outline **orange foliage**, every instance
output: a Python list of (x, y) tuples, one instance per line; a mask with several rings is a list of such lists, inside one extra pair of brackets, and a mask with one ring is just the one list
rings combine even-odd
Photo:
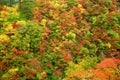
[(67, 54), (63, 55), (63, 58), (66, 60), (64, 61), (68, 61), (72, 60), (72, 55), (69, 53), (65, 53)]
[(117, 65), (118, 61), (120, 64), (120, 59), (107, 58), (105, 58), (101, 63), (97, 65), (97, 68), (103, 68), (110, 67), (117, 68), (117, 67), (118, 63)]
[(71, 73), (69, 77), (74, 77), (81, 78), (83, 76), (87, 76), (89, 73), (86, 71), (79, 71), (75, 73)]
[[(71, 73), (69, 76), (69, 78), (71, 78), (76, 77), (80, 79), (84, 76), (86, 76), (86, 78), (86, 80), (94, 80), (98, 79), (103, 80), (116, 80), (113, 78), (120, 79), (118, 77), (120, 76), (116, 76), (114, 73), (114, 71), (112, 71), (112, 68), (106, 68), (104, 69), (93, 69), (86, 71), (82, 70), (84, 71), (79, 71), (75, 73)], [(92, 76), (88, 77), (87, 76), (89, 76), (89, 74), (92, 74)]]
[(85, 0), (77, 0), (81, 3)]
[(105, 80), (109, 79), (109, 78), (112, 74), (99, 69), (94, 70), (92, 71), (93, 75), (93, 77), (94, 79), (99, 78), (103, 80)]

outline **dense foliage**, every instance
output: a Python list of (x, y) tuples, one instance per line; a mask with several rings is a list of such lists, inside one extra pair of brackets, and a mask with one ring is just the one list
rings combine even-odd
[(117, 0), (21, 0), (21, 4), (11, 7), (0, 4), (0, 79), (3, 80), (119, 80), (120, 78), (120, 20), (120, 13), (118, 9), (118, 4)]

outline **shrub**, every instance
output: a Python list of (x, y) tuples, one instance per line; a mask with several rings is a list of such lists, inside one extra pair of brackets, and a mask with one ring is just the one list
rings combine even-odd
[(42, 32), (42, 28), (36, 23), (31, 21), (28, 21), (26, 25), (27, 26), (23, 26), (16, 29), (15, 35), (11, 36), (11, 41), (15, 41), (13, 42), (12, 43), (12, 48), (14, 48), (26, 50), (30, 50), (30, 49), (34, 50), (34, 51), (38, 49), (38, 46), (41, 44), (42, 34), (43, 36)]
[[(118, 3), (117, 0), (21, 0), (22, 2), (20, 8), (19, 6), (20, 15), (15, 8), (4, 6), (4, 8), (0, 6), (0, 34), (1, 32), (0, 39), (0, 70), (1, 68), (0, 75), (0, 79), (1, 76), (7, 80), (8, 78), (15, 79), (23, 79), (23, 80), (27, 79), (31, 79), (56, 80), (56, 79), (61, 80), (80, 80), (78, 79), (94, 80), (100, 78), (104, 80), (110, 80), (118, 79), (116, 74), (119, 74), (118, 66), (113, 61), (115, 60), (108, 60), (100, 64), (98, 62), (104, 58), (112, 57), (116, 58), (118, 65), (119, 61), (120, 53), (119, 55), (120, 47), (120, 14), (117, 8)], [(116, 71), (112, 77), (110, 77), (113, 73), (111, 75), (111, 69), (103, 69), (105, 65), (105, 67), (111, 66), (111, 61)], [(99, 69), (96, 69), (96, 64), (99, 64)], [(107, 71), (110, 72), (107, 75)], [(37, 1), (37, 6), (36, 4)]]

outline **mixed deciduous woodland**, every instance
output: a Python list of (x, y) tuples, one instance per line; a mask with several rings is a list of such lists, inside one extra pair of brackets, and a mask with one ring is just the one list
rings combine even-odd
[(0, 0), (0, 80), (120, 80), (120, 4), (119, 0)]

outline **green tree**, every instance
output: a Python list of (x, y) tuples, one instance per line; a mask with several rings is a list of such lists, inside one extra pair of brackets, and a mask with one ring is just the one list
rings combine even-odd
[(16, 5), (14, 4), (19, 3), (20, 5), (21, 0), (0, 0), (0, 5), (4, 5), (11, 6)]
[(34, 9), (35, 6), (37, 5), (35, 0), (23, 0), (22, 2), (19, 0), (20, 1), (20, 5), (19, 10), (21, 14), (21, 17), (23, 17), (27, 19), (32, 19), (33, 15), (33, 13), (32, 13)]

